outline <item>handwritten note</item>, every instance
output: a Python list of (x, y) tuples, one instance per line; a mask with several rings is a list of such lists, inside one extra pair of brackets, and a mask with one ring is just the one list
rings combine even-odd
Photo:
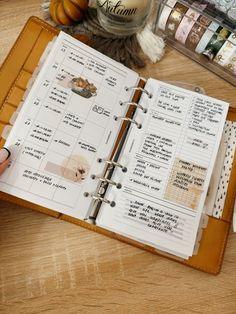
[(99, 225), (151, 245), (155, 247), (182, 257), (187, 258), (193, 254), (194, 246), (208, 186), (221, 137), (228, 108), (228, 104), (218, 100), (151, 79), (149, 79), (145, 88), (154, 95), (151, 100), (143, 93), (140, 103), (149, 110), (145, 114), (138, 111), (135, 119), (142, 124), (142, 128), (138, 129), (132, 126), (120, 158), (120, 163), (127, 167), (128, 171), (125, 175), (117, 169), (114, 175), (114, 181), (122, 183), (122, 189), (118, 190), (110, 187), (107, 198), (116, 203), (115, 207), (104, 206), (97, 220)]

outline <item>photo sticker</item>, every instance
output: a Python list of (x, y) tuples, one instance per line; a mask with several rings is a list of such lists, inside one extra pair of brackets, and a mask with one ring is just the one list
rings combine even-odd
[(90, 98), (97, 95), (97, 88), (94, 84), (89, 82), (87, 79), (83, 79), (82, 77), (77, 77), (79, 78), (74, 78), (69, 82), (69, 86), (73, 92), (85, 98)]

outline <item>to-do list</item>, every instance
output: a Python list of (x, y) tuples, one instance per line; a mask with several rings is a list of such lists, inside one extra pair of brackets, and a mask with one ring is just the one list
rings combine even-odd
[(121, 155), (120, 162), (128, 168), (128, 173), (124, 176), (117, 170), (114, 177), (115, 182), (122, 182), (122, 189), (118, 191), (110, 190), (107, 197), (117, 203), (116, 208), (111, 210), (105, 207), (99, 217), (99, 224), (133, 238), (138, 239), (157, 248), (182, 257), (187, 257), (192, 255), (202, 213), (205, 198), (218, 149), (228, 108), (228, 104), (215, 99), (151, 79), (149, 79), (145, 87), (153, 96), (151, 100), (144, 93), (140, 102), (142, 106), (147, 108), (147, 113), (138, 112), (135, 118), (137, 122), (142, 124), (142, 129), (132, 127)]

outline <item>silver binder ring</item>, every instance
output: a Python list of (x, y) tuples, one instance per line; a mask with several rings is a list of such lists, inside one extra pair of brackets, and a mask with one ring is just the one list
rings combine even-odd
[(121, 184), (107, 178), (94, 175), (91, 175), (91, 177), (94, 181), (94, 179), (98, 179), (99, 181), (104, 182), (108, 184), (109, 184), (116, 186), (119, 190), (122, 186)]
[(147, 113), (147, 109), (145, 108), (141, 105), (137, 103), (133, 102), (127, 102), (129, 101), (124, 102), (120, 101), (120, 105), (122, 106), (123, 105), (128, 105), (126, 106), (132, 105), (143, 111), (145, 113)]
[(120, 120), (127, 121), (134, 124), (140, 129), (142, 128), (142, 124), (138, 123), (136, 120), (126, 117), (120, 117), (114, 116), (114, 119), (115, 121)]
[(116, 205), (117, 204), (113, 201), (111, 201), (100, 196), (101, 195), (86, 192), (84, 194), (85, 197), (89, 197), (89, 196), (96, 201), (99, 201), (110, 205), (111, 207), (115, 207)]
[(121, 168), (123, 172), (127, 172), (127, 167), (124, 166), (117, 162), (111, 160), (101, 159), (103, 158), (98, 158), (98, 160), (96, 160), (100, 163), (103, 162), (107, 163), (107, 164), (112, 166), (113, 167), (117, 167)]
[(125, 87), (125, 90), (128, 91), (132, 90), (135, 91), (141, 91), (141, 92), (146, 94), (150, 99), (151, 97), (152, 99), (153, 95), (145, 89), (141, 87), (138, 87), (135, 86), (131, 87)]

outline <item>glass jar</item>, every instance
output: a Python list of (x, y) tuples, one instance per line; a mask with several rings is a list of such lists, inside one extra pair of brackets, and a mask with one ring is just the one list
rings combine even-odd
[(100, 23), (108, 32), (119, 35), (127, 36), (137, 32), (144, 27), (149, 15), (152, 3), (152, 1), (150, 0), (97, 0), (97, 7), (98, 19)]

